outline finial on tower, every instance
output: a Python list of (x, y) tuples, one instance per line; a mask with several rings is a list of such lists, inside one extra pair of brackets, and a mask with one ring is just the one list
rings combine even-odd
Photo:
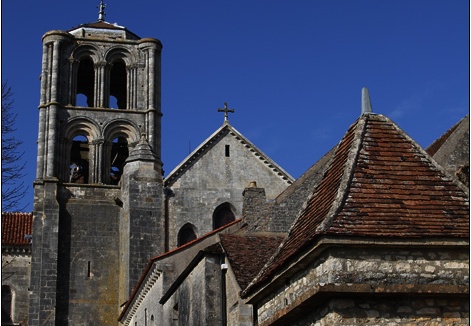
[(362, 96), (361, 113), (363, 114), (368, 113), (372, 113), (372, 108), (369, 93), (367, 88), (363, 86), (362, 91)]
[(99, 8), (99, 12), (98, 21), (104, 21), (105, 19), (106, 14), (105, 11), (106, 6), (103, 2), (103, 0), (101, 0), (100, 3), (99, 7), (96, 8)]

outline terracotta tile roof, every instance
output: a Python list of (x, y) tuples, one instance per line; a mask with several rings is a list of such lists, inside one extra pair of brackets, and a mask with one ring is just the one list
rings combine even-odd
[(334, 157), (303, 211), (294, 223), (287, 238), (250, 286), (251, 289), (265, 281), (298, 253), (313, 243), (322, 234), (339, 236), (415, 238), (438, 237), (469, 239), (469, 196), (464, 186), (450, 178), (443, 168), (431, 159), (429, 155), (390, 120), (382, 115), (366, 114), (360, 117), (349, 129), (338, 147)]
[(121, 30), (125, 30), (126, 28), (117, 25), (102, 21), (97, 21), (95, 22), (82, 24), (78, 26), (71, 29), (70, 30), (70, 31), (74, 30), (78, 28), (85, 27), (101, 29), (108, 29)]
[(276, 250), (282, 241), (284, 237), (280, 236), (242, 236), (223, 234), (225, 235), (220, 235), (222, 245), (226, 253), (229, 262), (240, 286), (242, 290), (249, 284)]
[(25, 235), (32, 235), (32, 223), (33, 217), (32, 213), (5, 212), (2, 212), (2, 246), (27, 246), (31, 244), (31, 238), (25, 238)]

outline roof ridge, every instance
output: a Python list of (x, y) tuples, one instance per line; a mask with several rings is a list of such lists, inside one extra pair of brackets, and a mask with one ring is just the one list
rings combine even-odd
[[(344, 162), (337, 166), (342, 171), (352, 155), (357, 160), (359, 150), (364, 134), (366, 124), (364, 120), (369, 114), (364, 114), (351, 125), (336, 148), (333, 156), (328, 163), (328, 166), (325, 170), (323, 176), (305, 202), (303, 208), (294, 221), (291, 226), (286, 237), (272, 256), (268, 260), (264, 266), (244, 291), (245, 293), (258, 283), (263, 282), (265, 277), (269, 275), (284, 264), (285, 262), (308, 243), (314, 234), (310, 235), (310, 237), (305, 239), (300, 240), (304, 242), (299, 246), (295, 244), (295, 252), (288, 253), (282, 260), (278, 260), (279, 256), (288, 244), (289, 246), (292, 242), (291, 239), (295, 238), (293, 232), (302, 227), (300, 221), (308, 214), (308, 210), (312, 204), (312, 201), (317, 199), (318, 190), (322, 187), (326, 179), (330, 177), (330, 174), (335, 167), (334, 165), (339, 159), (339, 152), (345, 152), (347, 155)], [(345, 201), (345, 196), (341, 196), (341, 193), (346, 191), (340, 191), (340, 186), (335, 189), (337, 189), (334, 201), (329, 204), (330, 207), (327, 214), (339, 211)], [(334, 175), (340, 178), (341, 185), (347, 186), (352, 176), (353, 167), (348, 173), (338, 176), (335, 172)], [(316, 234), (319, 229), (324, 230), (332, 222), (330, 219), (329, 223), (322, 222), (316, 227)], [(351, 154), (351, 150), (352, 146), (356, 146), (355, 154)], [(321, 222), (327, 216), (324, 212), (321, 217)], [(348, 137), (354, 132), (352, 139)], [(317, 223), (312, 221), (306, 221), (309, 223)], [(333, 204), (338, 202), (338, 206)], [(341, 146), (347, 143), (347, 146)]]
[(221, 138), (229, 134), (234, 137), (240, 142), (251, 149), (251, 152), (263, 162), (270, 169), (289, 184), (293, 184), (294, 178), (280, 166), (261, 150), (243, 135), (228, 122), (224, 122), (222, 126), (220, 127), (202, 142), (171, 171), (164, 179), (164, 184), (167, 186), (172, 183), (177, 179), (201, 157), (210, 148)]
[[(326, 215), (326, 217), (317, 228), (315, 232), (321, 232), (325, 231), (329, 228), (338, 212), (341, 210), (348, 196), (349, 190), (353, 176), (358, 160), (359, 153), (362, 146), (367, 124), (369, 121), (369, 113), (361, 116), (357, 121), (357, 125), (355, 129), (354, 137), (347, 152), (348, 153), (347, 158), (343, 165), (343, 171), (345, 171), (342, 175), (339, 187), (337, 189), (337, 195), (335, 199), (332, 203), (331, 209), (329, 211)], [(352, 162), (352, 165), (347, 163)]]

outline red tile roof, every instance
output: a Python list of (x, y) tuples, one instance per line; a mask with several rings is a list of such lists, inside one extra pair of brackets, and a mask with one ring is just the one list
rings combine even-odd
[(5, 212), (2, 212), (2, 246), (27, 246), (31, 244), (31, 238), (25, 238), (26, 235), (32, 235), (32, 223), (33, 217), (32, 213)]
[(435, 237), (469, 239), (469, 196), (466, 189), (459, 183), (454, 181), (429, 155), (390, 120), (382, 115), (366, 114), (360, 117), (349, 129), (339, 145), (330, 165), (307, 203), (306, 207), (294, 223), (288, 236), (257, 278), (250, 286), (249, 290), (265, 281), (298, 253), (310, 245), (323, 234), (338, 236), (416, 238)]
[(268, 258), (272, 256), (284, 238), (283, 236), (241, 236), (225, 234), (220, 235), (222, 245), (225, 251), (230, 264), (241, 289), (244, 289), (258, 273), (264, 265)]

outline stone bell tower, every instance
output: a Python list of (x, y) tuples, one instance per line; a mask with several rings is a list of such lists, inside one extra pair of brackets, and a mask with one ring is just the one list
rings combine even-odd
[(161, 42), (153, 38), (140, 38), (125, 28), (105, 21), (104, 6), (101, 2), (98, 22), (81, 25), (68, 31), (52, 30), (43, 35), (43, 47), (39, 117), (38, 152), (34, 204), (33, 240), (30, 295), (30, 325), (116, 325), (120, 306), (127, 298), (150, 257), (163, 252), (164, 248), (163, 193), (162, 181), (160, 83)]

